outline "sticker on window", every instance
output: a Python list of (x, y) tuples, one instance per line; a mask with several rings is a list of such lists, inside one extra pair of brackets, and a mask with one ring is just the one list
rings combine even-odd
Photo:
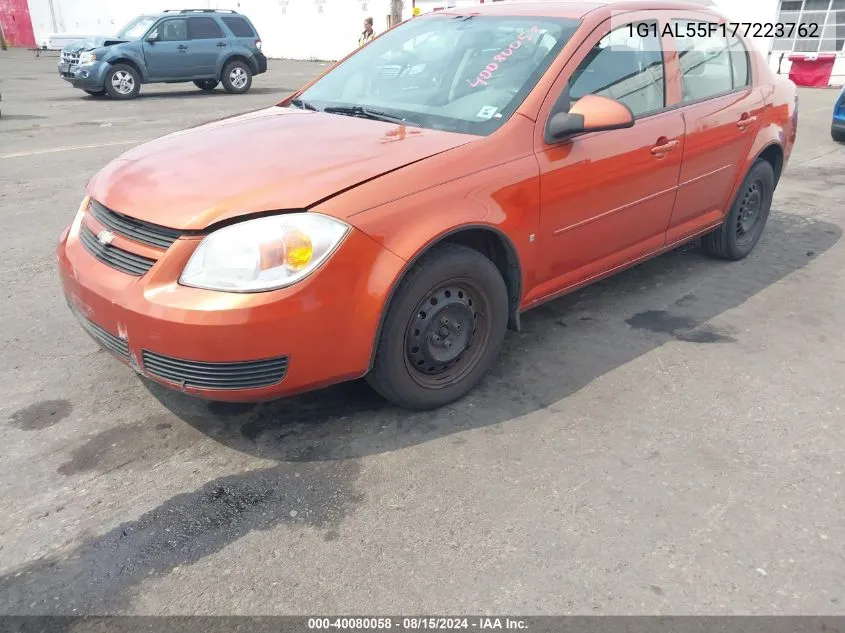
[(497, 113), (497, 108), (493, 106), (485, 106), (477, 113), (476, 117), (487, 120), (491, 119)]
[(491, 79), (502, 63), (506, 62), (516, 49), (521, 48), (523, 41), (533, 41), (535, 34), (540, 32), (540, 28), (535, 25), (528, 30), (521, 32), (515, 40), (493, 57), (491, 62), (488, 64), (479, 72), (474, 81), (466, 80), (469, 85), (474, 88), (480, 86), (487, 86), (487, 80)]

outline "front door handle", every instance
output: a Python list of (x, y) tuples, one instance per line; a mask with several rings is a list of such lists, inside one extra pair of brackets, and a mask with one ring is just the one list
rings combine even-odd
[(178, 45), (177, 48), (177, 50), (181, 51), (185, 51), (189, 49), (188, 48), (186, 45)]
[(651, 153), (655, 155), (661, 156), (668, 152), (673, 150), (679, 143), (677, 139), (669, 141), (670, 140), (659, 139), (658, 142), (659, 144), (651, 148)]

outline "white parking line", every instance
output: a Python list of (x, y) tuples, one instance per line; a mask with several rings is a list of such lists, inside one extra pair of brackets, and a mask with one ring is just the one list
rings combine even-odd
[(29, 151), (4, 154), (0, 154), (0, 159), (14, 158), (31, 156), (43, 154), (54, 153), (77, 150), (98, 148), (132, 144), (139, 144), (145, 142), (143, 138), (142, 140), (128, 140), (105, 143), (69, 146)]

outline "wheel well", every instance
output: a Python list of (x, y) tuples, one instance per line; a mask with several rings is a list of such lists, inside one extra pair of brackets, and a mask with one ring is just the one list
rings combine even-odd
[(244, 56), (239, 54), (235, 54), (227, 58), (222, 65), (220, 75), (221, 73), (221, 79), (223, 71), (227, 65), (233, 61), (238, 61), (242, 62), (248, 66), (253, 74), (255, 74), (256, 69), (251, 60)]
[(783, 165), (783, 150), (778, 144), (772, 144), (764, 149), (760, 154), (758, 158), (766, 161), (770, 163), (774, 172), (775, 180), (775, 186), (778, 183), (781, 173)]
[(120, 64), (126, 65), (132, 67), (138, 74), (139, 78), (144, 79), (144, 74), (138, 64), (134, 61), (128, 58), (123, 57), (110, 62), (112, 66)]

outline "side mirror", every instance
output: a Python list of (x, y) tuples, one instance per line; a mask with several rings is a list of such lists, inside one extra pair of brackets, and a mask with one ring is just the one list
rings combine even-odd
[(146, 38), (146, 41), (150, 43), (154, 43), (158, 41), (159, 37), (157, 33), (151, 33), (153, 34), (149, 34)]
[(596, 95), (584, 95), (566, 112), (561, 112), (552, 116), (547, 123), (545, 137), (547, 143), (556, 143), (578, 134), (601, 131), (628, 128), (632, 127), (635, 121), (633, 113), (627, 105), (613, 99)]

